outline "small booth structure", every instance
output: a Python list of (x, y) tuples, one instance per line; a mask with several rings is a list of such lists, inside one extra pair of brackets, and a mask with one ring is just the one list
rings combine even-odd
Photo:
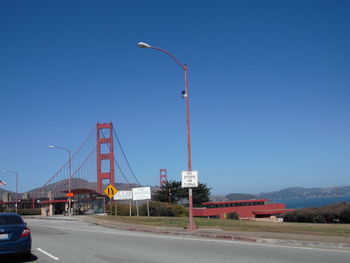
[[(72, 189), (71, 192), (74, 195), (71, 199), (72, 214), (77, 215), (99, 214), (105, 212), (105, 202), (106, 196), (100, 194), (93, 190), (89, 189), (79, 188), (81, 189)], [(43, 215), (50, 216), (56, 214), (63, 214), (67, 215), (68, 211), (69, 201), (65, 197), (55, 198), (51, 197), (50, 200), (40, 200), (41, 208), (41, 214)], [(66, 195), (69, 191), (61, 191)]]
[(4, 192), (2, 196), (2, 200), (0, 197), (0, 212), (16, 212), (16, 208), (17, 206), (17, 210), (23, 210), (36, 208), (40, 208), (40, 204), (35, 200), (34, 200), (26, 193), (22, 195), (18, 195), (18, 199), (16, 199), (16, 193)]

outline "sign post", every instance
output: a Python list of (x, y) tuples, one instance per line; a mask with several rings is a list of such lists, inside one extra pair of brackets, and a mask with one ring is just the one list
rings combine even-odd
[(147, 208), (148, 218), (150, 216), (149, 207), (149, 200), (147, 200)]
[(139, 200), (147, 200), (147, 205), (148, 215), (149, 217), (149, 209), (148, 200), (152, 199), (151, 198), (151, 191), (150, 187), (140, 187), (138, 188), (133, 188), (132, 191), (133, 196), (133, 200), (136, 201), (137, 209), (137, 216), (139, 216), (138, 203)]
[[(117, 200), (130, 200), (129, 205), (130, 215), (131, 217), (131, 201), (133, 198), (132, 191), (119, 191), (114, 195), (113, 200), (115, 200), (116, 201), (116, 205), (117, 205)], [(117, 214), (117, 209), (116, 211), (116, 216)]]
[(104, 191), (105, 194), (109, 197), (110, 201), (111, 208), (110, 209), (111, 215), (112, 213), (112, 202), (114, 195), (116, 195), (118, 191), (111, 183)]
[(195, 224), (193, 220), (193, 209), (192, 188), (197, 187), (198, 187), (198, 171), (194, 171), (188, 170), (186, 171), (182, 171), (182, 178), (181, 182), (182, 184), (182, 188), (188, 188), (189, 194), (189, 219), (188, 230), (190, 231), (194, 231), (196, 228)]

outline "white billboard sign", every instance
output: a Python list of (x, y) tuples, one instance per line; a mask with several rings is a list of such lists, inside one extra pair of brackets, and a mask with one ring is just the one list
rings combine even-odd
[(132, 200), (133, 194), (132, 196), (132, 191), (118, 191), (117, 194), (114, 195), (113, 199), (116, 200)]
[(182, 171), (182, 178), (181, 182), (182, 184), (182, 188), (189, 188), (198, 187), (198, 171)]
[(147, 200), (151, 199), (151, 191), (150, 187), (141, 187), (137, 188), (132, 188), (132, 192), (133, 198), (134, 201), (143, 200)]

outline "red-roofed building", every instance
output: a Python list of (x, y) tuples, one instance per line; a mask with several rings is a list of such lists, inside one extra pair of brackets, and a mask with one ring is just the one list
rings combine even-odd
[(273, 216), (277, 216), (284, 213), (294, 211), (293, 209), (286, 209), (285, 204), (281, 203), (273, 203), (268, 199), (258, 199), (254, 200), (227, 201), (221, 202), (210, 202), (202, 203), (203, 207), (201, 208), (193, 208), (193, 215), (197, 217), (218, 217), (216, 218), (224, 219), (228, 213), (235, 212), (238, 214), (240, 219), (267, 218)]

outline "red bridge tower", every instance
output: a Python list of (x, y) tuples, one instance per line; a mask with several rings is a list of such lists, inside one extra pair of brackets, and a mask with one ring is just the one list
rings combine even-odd
[[(112, 122), (108, 123), (97, 123), (97, 146), (96, 150), (97, 170), (97, 192), (101, 194), (103, 190), (102, 187), (103, 181), (108, 179), (111, 185), (115, 186), (114, 171), (114, 157), (113, 134), (113, 126)], [(101, 152), (101, 145), (103, 150)], [(108, 161), (103, 163), (104, 160)]]
[(161, 187), (167, 183), (168, 182), (167, 177), (167, 169), (160, 169), (160, 187)]

